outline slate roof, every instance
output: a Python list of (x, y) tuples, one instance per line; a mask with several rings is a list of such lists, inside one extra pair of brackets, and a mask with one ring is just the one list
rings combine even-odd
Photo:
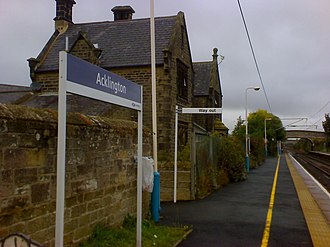
[(31, 91), (29, 87), (19, 86), (12, 85), (0, 84), (0, 102), (3, 103), (13, 103), (15, 102), (24, 96)]
[[(80, 31), (86, 33), (86, 38), (93, 44), (98, 44), (98, 48), (102, 50), (100, 61), (100, 66), (104, 68), (108, 68), (126, 66), (131, 66), (150, 65), (150, 18), (140, 19), (101, 22), (77, 24), (70, 25), (67, 31), (62, 35), (58, 34), (56, 30), (44, 49), (39, 55), (37, 59), (41, 60), (43, 55), (47, 54), (46, 58), (37, 70), (39, 72), (53, 70), (58, 70), (58, 52), (65, 49), (66, 35), (69, 40), (69, 48), (77, 40)], [(155, 28), (156, 64), (163, 64), (163, 49), (168, 47), (176, 20), (176, 16), (168, 16), (155, 18)]]
[(205, 96), (209, 95), (210, 80), (211, 70), (212, 61), (208, 62), (197, 62), (193, 63), (194, 71), (195, 71), (194, 82), (194, 96)]

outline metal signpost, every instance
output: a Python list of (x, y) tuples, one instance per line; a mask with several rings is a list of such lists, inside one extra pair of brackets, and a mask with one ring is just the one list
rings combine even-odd
[(177, 150), (178, 130), (178, 115), (179, 113), (186, 114), (221, 114), (222, 112), (222, 108), (183, 108), (179, 109), (177, 105), (176, 107), (175, 124), (175, 144), (174, 163), (174, 203), (176, 203), (177, 195)]
[(133, 109), (138, 111), (138, 157), (137, 180), (137, 215), (136, 246), (141, 247), (142, 205), (142, 115), (142, 108), (143, 103), (142, 86), (125, 79), (104, 69), (73, 56), (62, 50), (59, 55), (59, 92), (58, 115), (57, 173), (56, 217), (55, 242), (55, 247), (63, 247), (64, 225), (65, 186), (66, 127), (66, 93), (69, 92), (110, 103)]

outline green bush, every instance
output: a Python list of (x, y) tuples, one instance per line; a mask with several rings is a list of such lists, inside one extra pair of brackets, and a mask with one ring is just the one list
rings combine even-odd
[(230, 181), (228, 174), (224, 169), (219, 169), (221, 170), (218, 170), (216, 178), (217, 185), (220, 187), (223, 187), (229, 183)]
[(242, 146), (239, 140), (231, 136), (226, 137), (221, 137), (220, 142), (218, 148), (218, 160), (219, 170), (223, 170), (227, 175), (228, 173), (229, 180), (233, 182), (237, 182), (246, 179), (245, 163), (244, 156), (244, 151), (242, 150)]
[(263, 139), (255, 137), (253, 138), (252, 136), (250, 146), (251, 144), (250, 162), (250, 167), (251, 169), (256, 168), (262, 164), (264, 162), (265, 158), (265, 150), (264, 143)]

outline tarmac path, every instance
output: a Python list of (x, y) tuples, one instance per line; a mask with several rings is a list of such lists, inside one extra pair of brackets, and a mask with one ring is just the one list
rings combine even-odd
[[(256, 169), (251, 170), (246, 181), (231, 184), (217, 191), (205, 198), (200, 200), (172, 203), (162, 203), (162, 218), (159, 224), (182, 226), (187, 225), (193, 227), (193, 231), (185, 240), (181, 242), (180, 247), (187, 247), (240, 246), (261, 246), (265, 227), (276, 167), (278, 162), (278, 158), (269, 158), (263, 165)], [(268, 246), (313, 246), (292, 179), (283, 155), (280, 161), (272, 218), (271, 218), (269, 239)]]

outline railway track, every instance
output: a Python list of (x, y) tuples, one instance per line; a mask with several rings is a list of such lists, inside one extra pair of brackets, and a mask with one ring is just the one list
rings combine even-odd
[(317, 180), (321, 183), (328, 192), (330, 192), (330, 156), (325, 156), (319, 153), (292, 153), (292, 155), (309, 173)]

